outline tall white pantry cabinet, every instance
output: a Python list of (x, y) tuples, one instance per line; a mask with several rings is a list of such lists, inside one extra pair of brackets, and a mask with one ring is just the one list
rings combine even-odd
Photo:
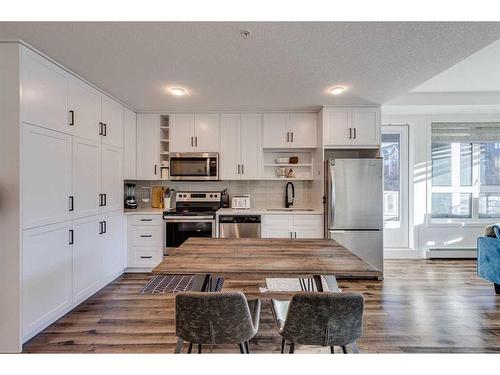
[(126, 263), (126, 248), (123, 243), (123, 164), (124, 106), (66, 70), (26, 46), (18, 44), (19, 58), (19, 82), (20, 164), (19, 173), (21, 240), (20, 278), (21, 342), (25, 342), (81, 302), (123, 273)]

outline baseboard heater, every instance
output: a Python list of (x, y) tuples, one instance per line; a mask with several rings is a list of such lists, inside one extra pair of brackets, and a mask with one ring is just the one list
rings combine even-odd
[(445, 258), (466, 259), (477, 259), (477, 252), (476, 248), (429, 248), (427, 252), (427, 259), (441, 259)]

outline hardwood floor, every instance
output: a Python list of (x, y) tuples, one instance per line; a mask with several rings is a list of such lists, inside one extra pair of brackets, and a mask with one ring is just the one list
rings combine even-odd
[[(500, 352), (500, 296), (495, 295), (493, 284), (476, 277), (476, 261), (448, 260), (427, 261), (423, 260), (399, 261), (386, 261), (386, 272), (384, 281), (368, 280), (339, 280), (339, 286), (345, 291), (358, 291), (365, 295), (364, 337), (357, 343), (362, 353), (412, 352)], [(176, 341), (174, 319), (174, 301), (172, 295), (139, 295), (138, 292), (150, 277), (143, 274), (126, 274), (113, 282), (90, 299), (43, 331), (24, 345), (24, 352), (38, 353), (173, 353)], [(264, 300), (259, 333), (249, 346), (252, 353), (279, 353), (281, 340), (274, 327), (268, 300)], [(248, 296), (256, 296), (263, 279), (226, 279), (224, 290), (243, 290)], [(205, 348), (204, 352), (240, 353), (238, 347), (221, 346), (214, 348)], [(324, 348), (298, 346), (296, 353), (329, 353), (329, 348)]]

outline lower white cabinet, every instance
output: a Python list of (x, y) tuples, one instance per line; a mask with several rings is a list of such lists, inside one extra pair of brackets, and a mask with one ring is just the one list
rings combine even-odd
[(151, 269), (157, 266), (163, 259), (163, 251), (165, 240), (165, 225), (162, 219), (162, 213), (155, 214), (131, 214), (127, 215), (127, 239), (128, 249), (127, 270), (140, 272), (146, 269)]
[(107, 283), (114, 279), (123, 272), (125, 265), (125, 255), (123, 243), (123, 216), (122, 212), (113, 212), (115, 213), (103, 214), (101, 217), (101, 233), (100, 245), (102, 260), (103, 274), (104, 282)]
[(262, 215), (262, 229), (261, 227), (262, 238), (290, 238), (315, 239), (324, 238), (323, 221), (323, 217), (321, 214), (299, 215), (295, 214), (283, 215)]
[(27, 340), (68, 311), (72, 306), (72, 249), (70, 238), (71, 222), (63, 222), (33, 229), (24, 230), (22, 242), (23, 249), (22, 258), (22, 330), (23, 338)]

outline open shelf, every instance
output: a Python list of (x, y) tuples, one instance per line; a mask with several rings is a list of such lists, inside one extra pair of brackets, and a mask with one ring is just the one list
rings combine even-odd
[[(285, 181), (302, 180), (313, 180), (313, 150), (292, 150), (270, 149), (265, 149), (263, 156), (263, 178), (266, 180), (281, 180)], [(295, 175), (295, 177), (279, 177), (278, 173), (282, 167), (288, 170), (291, 169)], [(279, 158), (290, 158), (293, 157), (298, 157), (298, 164), (286, 163), (278, 163), (275, 161)]]
[(312, 164), (300, 164), (302, 163), (296, 164), (279, 164), (275, 163), (273, 164), (264, 164), (264, 167), (312, 167)]
[(168, 115), (160, 115), (159, 141), (160, 171), (161, 176), (161, 180), (168, 180), (169, 156), (169, 140), (170, 136), (169, 117)]

